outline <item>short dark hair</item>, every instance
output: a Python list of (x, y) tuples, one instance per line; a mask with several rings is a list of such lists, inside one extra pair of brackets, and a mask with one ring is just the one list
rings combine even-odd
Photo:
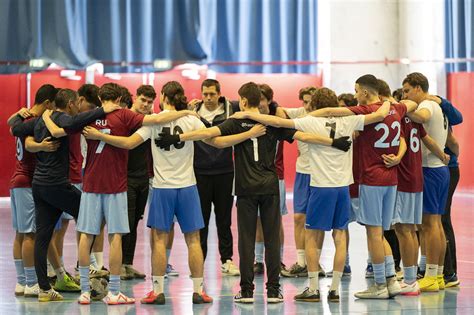
[(329, 107), (338, 107), (338, 99), (334, 91), (328, 88), (323, 87), (323, 88), (318, 89), (312, 96), (311, 102), (310, 106), (314, 109), (319, 109)]
[(78, 90), (78, 94), (80, 97), (84, 97), (87, 102), (93, 104), (97, 107), (101, 107), (101, 103), (99, 97), (98, 98), (99, 87), (94, 84), (83, 84)]
[(312, 86), (308, 86), (308, 87), (301, 88), (299, 91), (299, 100), (303, 100), (303, 97), (306, 95), (313, 95), (317, 90), (317, 88)]
[(122, 96), (122, 93), (121, 86), (115, 83), (104, 83), (99, 89), (99, 96), (102, 102), (107, 101), (114, 101), (118, 99), (118, 98)]
[(122, 86), (120, 86), (121, 88), (121, 96), (120, 103), (126, 105), (124, 106), (130, 109), (132, 107), (133, 103), (132, 96), (128, 89), (126, 87)]
[(377, 79), (374, 75), (368, 74), (367, 74), (360, 77), (356, 80), (356, 83), (368, 90), (374, 94), (377, 94), (378, 92), (378, 83)]
[(60, 109), (64, 109), (67, 107), (68, 103), (72, 101), (76, 101), (78, 97), (78, 95), (76, 91), (69, 89), (60, 89), (56, 95), (55, 100), (54, 99), (56, 108)]
[(239, 88), (238, 93), (241, 98), (246, 98), (248, 102), (249, 107), (258, 107), (260, 103), (260, 99), (261, 93), (259, 86), (255, 83), (253, 82), (249, 82), (244, 84)]
[(394, 90), (392, 94), (393, 98), (394, 98), (398, 101), (402, 100), (403, 98), (403, 89), (401, 88)]
[(202, 82), (201, 87), (201, 92), (203, 89), (203, 87), (210, 87), (214, 86), (218, 94), (219, 92), (220, 94), (220, 85), (219, 81), (218, 81), (214, 79), (206, 79)]
[(34, 104), (41, 104), (48, 100), (52, 103), (55, 99), (58, 89), (53, 86), (54, 85), (48, 84), (43, 84), (38, 90), (35, 95), (35, 96)]
[(259, 84), (258, 86), (262, 95), (269, 101), (273, 101), (274, 93), (272, 88), (267, 84), (263, 83), (264, 84)]
[(343, 93), (338, 96), (338, 101), (340, 101), (344, 102), (345, 106), (349, 107), (354, 106), (356, 106), (358, 103), (357, 99), (354, 96), (354, 94), (348, 93)]
[(156, 93), (154, 87), (151, 85), (143, 85), (139, 86), (136, 92), (136, 96), (142, 95), (146, 97), (148, 97), (154, 100), (156, 97)]
[(378, 83), (378, 94), (385, 97), (390, 97), (391, 95), (391, 91), (389, 86), (386, 81), (385, 81), (381, 79), (377, 79)]
[(187, 104), (187, 99), (185, 95), (184, 94), (184, 90), (180, 83), (176, 81), (168, 81), (162, 88), (161, 93), (166, 97), (167, 97), (169, 103), (174, 106), (176, 110), (183, 110), (187, 109), (188, 105)]
[(402, 84), (403, 84), (407, 83), (413, 87), (420, 86), (423, 92), (428, 92), (429, 88), (429, 83), (427, 78), (421, 73), (417, 72), (413, 72), (413, 73), (408, 74), (406, 78), (403, 80)]

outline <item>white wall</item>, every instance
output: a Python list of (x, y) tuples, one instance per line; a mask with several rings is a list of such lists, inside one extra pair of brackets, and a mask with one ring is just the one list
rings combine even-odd
[[(440, 0), (406, 0), (402, 1), (388, 0), (319, 0), (318, 15), (319, 20), (318, 35), (319, 59), (325, 61), (323, 67), (323, 75), (324, 85), (331, 87), (336, 93), (353, 92), (355, 80), (361, 75), (370, 73), (387, 81), (392, 89), (400, 87), (403, 79), (408, 73), (416, 71), (424, 73), (430, 81), (430, 92), (445, 95), (445, 80), (444, 63), (383, 64), (375, 62), (405, 58), (412, 60), (438, 60), (444, 58), (444, 2)], [(365, 62), (357, 64), (329, 64), (329, 61), (336, 62)]]

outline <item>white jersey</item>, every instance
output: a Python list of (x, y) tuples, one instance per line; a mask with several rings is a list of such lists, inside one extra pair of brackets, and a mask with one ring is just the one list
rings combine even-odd
[(165, 149), (160, 149), (155, 143), (155, 139), (163, 132), (170, 134), (180, 134), (205, 128), (204, 124), (197, 118), (193, 116), (186, 116), (166, 124), (141, 127), (136, 133), (145, 141), (151, 138), (151, 148), (153, 159), (154, 176), (153, 183), (153, 188), (185, 188), (196, 184), (196, 182), (193, 165), (194, 153), (194, 145), (192, 141), (178, 143)]
[[(448, 133), (448, 122), (447, 117), (445, 117), (439, 104), (433, 101), (425, 100), (420, 103), (417, 110), (426, 109), (431, 113), (431, 117), (428, 122), (424, 123), (423, 126), (430, 137), (434, 139), (434, 140), (442, 150), (444, 150)], [(442, 161), (422, 144), (422, 166), (425, 167), (436, 168), (445, 166)]]
[[(332, 147), (322, 145), (308, 144), (311, 175), (311, 179), (310, 186), (317, 187), (342, 187), (347, 186), (353, 183), (352, 161), (352, 145), (348, 153)], [(329, 118), (307, 116), (303, 118), (295, 119), (295, 128), (300, 131), (325, 136), (329, 136), (336, 138), (347, 136), (351, 137), (356, 130), (360, 131), (364, 129), (364, 115), (356, 115), (358, 116), (336, 117), (327, 117)]]
[[(296, 172), (303, 174), (311, 174), (310, 164), (309, 159), (309, 148), (307, 143), (301, 141), (297, 141), (298, 153), (296, 164)], [(303, 117), (307, 115), (307, 113), (303, 106), (298, 108), (285, 108), (285, 111), (291, 119), (299, 118)]]

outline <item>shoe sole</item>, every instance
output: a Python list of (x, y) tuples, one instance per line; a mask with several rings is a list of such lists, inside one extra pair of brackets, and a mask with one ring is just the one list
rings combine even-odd
[(165, 301), (161, 302), (162, 301), (156, 301), (150, 302), (140, 301), (141, 304), (157, 305), (165, 305), (166, 302)]
[(420, 291), (417, 291), (413, 292), (404, 292), (400, 293), (400, 295), (405, 296), (418, 296), (420, 295)]
[(458, 281), (451, 283), (447, 283), (445, 284), (445, 288), (449, 288), (456, 287), (460, 285), (460, 281)]
[(198, 301), (194, 301), (193, 299), (192, 303), (195, 304), (209, 304), (213, 302), (214, 301), (203, 301), (205, 300)]
[(38, 297), (38, 294), (24, 294), (24, 297)]
[(38, 299), (39, 302), (49, 302), (58, 301), (62, 301), (65, 299), (61, 298), (63, 299)]
[(234, 300), (235, 303), (247, 304), (251, 304), (254, 303), (254, 298), (240, 298), (242, 299)]
[(340, 301), (339, 297), (337, 300), (336, 298), (330, 299), (328, 297), (328, 301), (330, 302), (337, 303), (341, 302)]
[(320, 302), (320, 299), (316, 299), (304, 298), (298, 298), (300, 299), (295, 299), (295, 301), (306, 302)]
[(24, 296), (24, 292), (15, 292), (15, 296)]
[(360, 296), (354, 295), (356, 298), (361, 299), (390, 299), (390, 297), (387, 293), (387, 295), (369, 296), (371, 297), (367, 296)]
[(277, 303), (281, 303), (285, 300), (278, 298), (267, 298), (267, 303), (273, 304)]
[(284, 277), (291, 278), (306, 277), (304, 278), (308, 277), (308, 274), (306, 273), (290, 274), (285, 274), (281, 273), (281, 275)]
[(134, 278), (137, 279), (145, 279), (146, 277), (146, 275), (135, 275)]
[(83, 305), (90, 305), (91, 304), (90, 300), (89, 302), (84, 302), (78, 301), (78, 304)]

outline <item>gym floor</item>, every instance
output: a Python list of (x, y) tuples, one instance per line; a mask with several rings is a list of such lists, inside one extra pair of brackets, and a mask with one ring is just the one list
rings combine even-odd
[[(95, 302), (88, 306), (82, 306), (76, 303), (77, 294), (64, 294), (65, 300), (60, 302), (40, 303), (34, 298), (15, 297), (13, 293), (16, 281), (15, 270), (12, 258), (12, 245), (14, 232), (11, 227), (11, 219), (9, 201), (5, 198), (0, 201), (0, 278), (4, 285), (0, 286), (0, 314), (108, 314), (113, 315), (134, 314), (282, 314), (343, 313), (371, 313), (410, 314), (427, 313), (431, 315), (440, 314), (474, 314), (474, 224), (472, 220), (474, 213), (474, 194), (456, 194), (453, 203), (453, 223), (456, 234), (460, 287), (447, 289), (438, 293), (424, 293), (417, 297), (398, 297), (388, 300), (356, 300), (353, 296), (354, 292), (365, 289), (372, 280), (365, 280), (367, 249), (364, 228), (356, 224), (350, 225), (350, 253), (352, 277), (343, 277), (341, 291), (341, 303), (328, 303), (326, 298), (331, 279), (326, 277), (320, 280), (322, 299), (321, 303), (296, 303), (292, 297), (307, 286), (307, 278), (288, 279), (282, 277), (281, 281), (285, 302), (277, 305), (265, 304), (264, 277), (256, 277), (255, 303), (251, 305), (239, 305), (233, 303), (233, 295), (239, 291), (239, 277), (221, 276), (215, 224), (211, 224), (209, 239), (209, 250), (205, 266), (205, 288), (207, 293), (214, 298), (214, 303), (206, 305), (193, 305), (191, 301), (192, 293), (192, 285), (187, 264), (187, 252), (183, 236), (176, 227), (175, 240), (171, 255), (170, 262), (180, 273), (179, 277), (171, 277), (165, 284), (166, 305), (161, 306), (140, 304), (119, 306), (107, 306), (101, 302)], [(122, 281), (122, 292), (139, 300), (151, 289), (150, 270), (149, 232), (141, 222), (139, 229), (139, 233), (134, 266), (148, 275), (146, 280)], [(285, 241), (284, 262), (289, 266), (297, 260), (293, 237), (292, 201), (287, 200), (290, 214), (284, 217)], [(65, 264), (68, 271), (73, 274), (76, 258), (76, 251), (74, 227), (72, 222), (67, 233), (65, 243)], [(330, 234), (327, 233), (322, 254), (322, 264), (325, 270), (331, 270), (334, 248)], [(235, 261), (238, 265), (237, 236), (236, 218), (234, 210), (233, 227)], [(103, 250), (107, 257), (108, 246)]]

